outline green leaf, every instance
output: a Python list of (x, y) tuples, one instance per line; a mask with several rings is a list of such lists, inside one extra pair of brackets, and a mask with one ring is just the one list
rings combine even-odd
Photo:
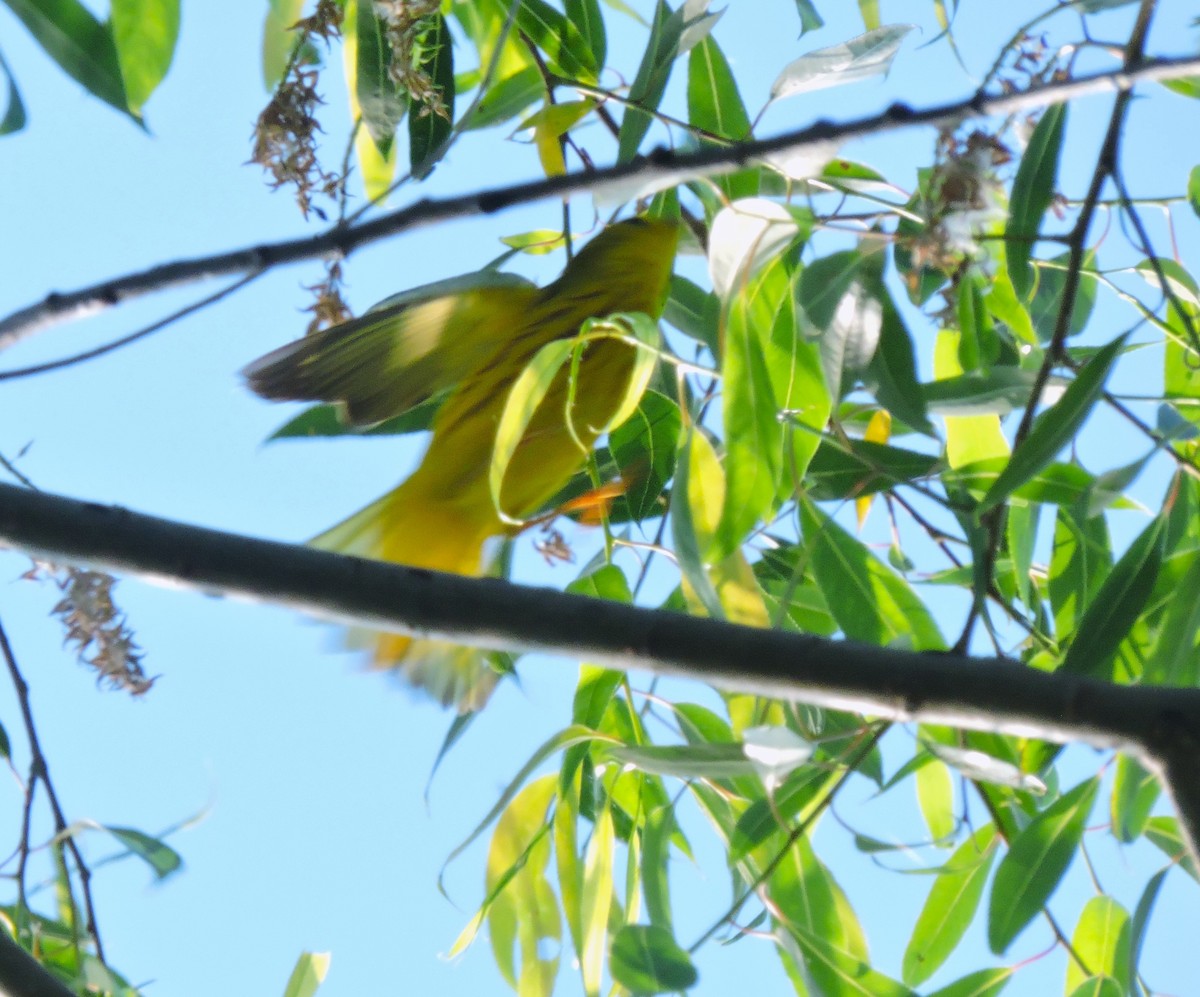
[[(595, 83), (598, 66), (597, 57), (587, 40), (573, 21), (544, 0), (520, 0), (516, 18), (516, 29), (528, 38), (545, 54), (551, 69), (561, 75), (587, 83)], [(509, 0), (492, 0), (506, 15), (509, 5)]]
[(673, 546), (682, 574), (712, 619), (724, 619), (724, 609), (705, 568), (705, 556), (720, 517), (725, 493), (724, 475), (712, 446), (702, 432), (689, 426), (682, 434), (681, 447), (676, 463), (675, 479), (671, 494), (670, 515)]
[[(645, 518), (664, 514), (665, 507), (661, 499), (667, 483), (674, 473), (677, 448), (682, 422), (678, 405), (664, 395), (648, 390), (643, 395), (635, 412), (626, 420), (612, 430), (609, 436), (609, 448), (627, 486), (622, 500), (628, 507), (628, 517), (639, 522)], [(613, 519), (620, 521), (618, 513)]]
[(774, 508), (782, 471), (781, 458), (784, 431), (778, 417), (782, 407), (775, 398), (762, 334), (769, 330), (781, 308), (790, 303), (790, 285), (786, 263), (778, 257), (731, 300), (726, 326), (723, 363), (726, 493), (714, 561), (738, 548), (750, 530)]
[(958, 945), (974, 918), (997, 851), (995, 825), (988, 824), (978, 830), (956, 850), (935, 880), (915, 925), (903, 958), (902, 979), (910, 986), (917, 986), (935, 973)]
[(354, 425), (343, 421), (337, 405), (321, 404), (309, 408), (286, 423), (267, 437), (267, 442), (284, 439), (329, 438), (347, 436), (399, 435), (428, 430), (431, 426), (434, 417), (443, 400), (443, 396), (439, 395), (417, 405), (400, 415), (374, 425)]
[(892, 488), (899, 484), (921, 481), (934, 474), (941, 462), (937, 457), (866, 440), (848, 439), (842, 442), (823, 440), (810, 462), (806, 479), (810, 497), (819, 501), (861, 497)]
[(954, 807), (954, 781), (949, 768), (940, 761), (933, 761), (919, 767), (914, 775), (919, 807), (933, 842), (945, 841), (954, 833), (956, 822)]
[(173, 58), (179, 30), (179, 0), (111, 0), (112, 31), (129, 108), (137, 113), (166, 75)]
[(110, 826), (104, 828), (124, 845), (131, 852), (143, 860), (150, 866), (157, 880), (162, 880), (179, 870), (182, 866), (182, 860), (178, 853), (160, 840), (135, 829)]
[(665, 90), (675, 60), (678, 55), (683, 26), (681, 20), (673, 15), (665, 0), (657, 0), (649, 41), (628, 96), (630, 103), (623, 116), (618, 135), (618, 164), (632, 161), (653, 121), (652, 113), (657, 109)]
[(607, 44), (605, 23), (599, 5), (599, 0), (565, 0), (565, 11), (568, 19), (579, 31), (591, 54), (591, 64), (597, 71), (606, 64)]
[(997, 967), (973, 972), (946, 986), (928, 995), (928, 997), (997, 997), (1016, 971), (1014, 967)]
[(718, 323), (720, 314), (720, 302), (716, 295), (703, 289), (685, 277), (673, 273), (670, 283), (670, 289), (663, 316), (666, 321), (689, 337), (705, 345), (715, 358), (720, 356)]
[(866, 547), (809, 501), (802, 499), (799, 505), (801, 528), (811, 557), (813, 572), (838, 625), (848, 638), (882, 646), (900, 642), (915, 649), (943, 649), (945, 643), (929, 611), (907, 582), (871, 554)]
[(1151, 914), (1166, 876), (1170, 867), (1161, 869), (1149, 879), (1139, 899), (1131, 921), (1130, 966), (1131, 972), (1136, 974), (1139, 970), (1142, 949)]
[(1200, 99), (1200, 76), (1193, 75), (1174, 78), (1162, 81), (1162, 85), (1167, 89), (1182, 96), (1194, 99)]
[(545, 87), (541, 74), (536, 66), (527, 66), (493, 84), (468, 116), (460, 122), (460, 129), (467, 130), (488, 127), (511, 119), (521, 113), (532, 104), (544, 97)]
[(445, 17), (439, 13), (433, 16), (433, 26), (424, 40), (420, 67), (431, 79), (443, 106), (444, 114), (409, 97), (408, 125), (410, 144), (410, 163), (414, 176), (421, 178), (427, 175), (444, 151), (444, 145), (451, 134), (455, 99), (455, 83), (453, 63), (453, 42)]
[(781, 822), (799, 822), (805, 818), (834, 778), (829, 771), (824, 771), (820, 765), (811, 765), (800, 769), (790, 775), (775, 791), (771, 799), (761, 798), (754, 801), (739, 817), (728, 845), (728, 858), (730, 863), (739, 862), (781, 832)]
[(1043, 217), (1053, 198), (1056, 182), (1067, 107), (1062, 104), (1047, 108), (1031, 136), (1013, 183), (1005, 246), (1007, 271), (1019, 299), (1027, 299), (1033, 286), (1033, 275), (1029, 263)]
[[(1011, 404), (1015, 395), (1019, 404), (1029, 396), (1029, 384), (1001, 386), (995, 383), (997, 376), (1009, 372), (1024, 374), (1019, 368), (996, 366), (981, 372), (964, 373), (960, 358), (962, 335), (955, 330), (947, 329), (939, 333), (935, 344), (934, 373), (938, 380), (923, 386), (928, 411), (935, 414), (940, 410), (930, 404), (931, 394), (956, 390), (962, 393), (950, 404), (955, 407), (953, 413), (945, 413), (946, 458), (951, 467), (958, 468), (980, 461), (995, 458), (1008, 458), (1009, 447), (1000, 425), (999, 412), (980, 411), (981, 406)], [(1013, 392), (1011, 396), (1005, 396), (1005, 390)]]
[[(486, 915), (489, 938), (496, 964), (510, 985), (533, 997), (549, 997), (557, 971), (561, 922), (556, 900), (545, 873), (550, 855), (548, 809), (555, 796), (558, 775), (550, 773), (533, 782), (512, 799), (498, 822), (489, 847), (485, 884), (489, 893), (480, 911)], [(471, 938), (461, 936), (454, 948), (460, 950)]]
[(269, 92), (273, 91), (280, 82), (297, 41), (297, 34), (291, 30), (301, 17), (304, 0), (268, 0), (268, 9), (264, 20), (262, 50), (262, 69), (264, 88)]
[(1078, 674), (1109, 680), (1113, 679), (1112, 659), (1121, 643), (1126, 639), (1153, 589), (1163, 558), (1164, 517), (1158, 516), (1134, 541), (1109, 573), (1079, 623), (1077, 631), (1061, 667), (1062, 672)]
[(460, 855), (507, 807), (521, 789), (526, 780), (545, 760), (558, 752), (576, 745), (596, 741), (610, 742), (611, 738), (592, 729), (573, 724), (547, 739), (535, 752), (509, 783), (497, 802), (467, 837), (446, 858), (446, 866)]
[(817, 993), (836, 997), (868, 994), (872, 997), (915, 997), (906, 987), (872, 968), (863, 956), (854, 955), (835, 945), (827, 936), (810, 931), (799, 925), (789, 925), (789, 933), (797, 941), (805, 967), (818, 988)]
[(633, 767), (643, 772), (686, 779), (698, 778), (723, 779), (755, 774), (757, 770), (754, 763), (746, 754), (741, 743), (666, 745), (613, 745), (604, 752), (622, 765)]
[[(951, 368), (938, 366), (938, 379), (920, 386), (930, 413), (950, 417), (966, 418), (985, 415), (1004, 415), (1026, 404), (1036, 376), (1035, 372), (1012, 366), (997, 366), (984, 371), (952, 374), (942, 373)], [(939, 346), (939, 353), (958, 347), (954, 334), (943, 333), (938, 340), (945, 345)]]
[[(1076, 464), (1051, 463), (1014, 491), (1009, 498), (1012, 504), (1040, 503), (1064, 506), (1080, 506), (1085, 514), (1093, 512), (1087, 507), (1097, 488), (1097, 479)], [(981, 497), (991, 488), (1009, 466), (1007, 460), (993, 458), (959, 469), (957, 473), (945, 475), (947, 482), (953, 481)], [(1130, 500), (1121, 498), (1110, 503), (1114, 508), (1137, 509), (1142, 508)]]
[(1117, 839), (1125, 843), (1131, 843), (1142, 835), (1160, 791), (1157, 780), (1132, 757), (1125, 755), (1118, 755), (1111, 799), (1112, 829)]
[(1190, 876), (1195, 880), (1200, 881), (1200, 875), (1196, 868), (1187, 845), (1179, 829), (1177, 818), (1170, 816), (1156, 816), (1148, 820), (1145, 833), (1147, 838)]
[[(792, 935), (801, 932), (820, 937), (835, 949), (856, 962), (864, 963), (868, 957), (865, 937), (858, 919), (846, 896), (832, 874), (816, 855), (808, 838), (800, 837), (769, 878), (767, 888), (775, 915)], [(840, 975), (841, 970), (835, 970), (834, 975)]]
[(690, 124), (715, 135), (732, 140), (744, 140), (750, 135), (751, 124), (737, 87), (737, 82), (725, 57), (714, 39), (709, 37), (694, 47), (689, 56), (687, 99)]
[(1053, 406), (1038, 416), (1030, 433), (1013, 454), (1007, 466), (989, 490), (978, 509), (981, 514), (1004, 502), (1015, 490), (1028, 481), (1051, 462), (1060, 450), (1074, 440), (1080, 426), (1090, 414), (1095, 403), (1100, 397), (1110, 369), (1123, 348), (1126, 336), (1122, 335), (1098, 351), (1082, 369)]
[(304, 952), (297, 960), (285, 989), (283, 997), (312, 997), (324, 981), (331, 963), (331, 953)]
[(666, 928), (650, 925), (625, 925), (614, 936), (610, 959), (610, 969), (615, 982), (636, 994), (653, 994), (686, 990), (696, 983), (698, 974), (688, 954), (679, 946)]
[(1154, 646), (1146, 662), (1143, 678), (1148, 684), (1193, 687), (1200, 683), (1200, 664), (1196, 651), (1197, 638), (1200, 633), (1200, 552), (1190, 551), (1180, 556), (1186, 560), (1186, 568), (1172, 589), (1172, 597), (1166, 607)]
[(1099, 787), (1099, 780), (1094, 778), (1078, 785), (1038, 815), (1011, 841), (1009, 850), (998, 867), (991, 891), (988, 921), (988, 941), (993, 952), (1000, 955), (1043, 908), (1055, 890), (1079, 847), (1085, 826)]
[(613, 896), (613, 868), (614, 846), (612, 812), (606, 805), (598, 814), (585, 857), (581, 904), (583, 915), (582, 937), (583, 941), (580, 968), (585, 994), (589, 997), (596, 997), (600, 992), (608, 934), (608, 918)]
[[(1078, 920), (1072, 938), (1073, 949), (1090, 974), (1111, 977), (1118, 985), (1118, 993), (1128, 993), (1131, 980), (1130, 967), (1131, 942), (1129, 914), (1109, 896), (1094, 896), (1087, 902)], [(1066, 991), (1070, 992), (1084, 983), (1086, 976), (1075, 959), (1068, 959)]]
[(796, 4), (801, 23), (801, 36), (811, 31), (821, 28), (825, 24), (813, 4), (812, 0), (796, 0)]
[(1193, 166), (1189, 174), (1187, 184), (1187, 197), (1194, 213), (1200, 218), (1200, 165)]
[(839, 44), (809, 52), (785, 66), (772, 85), (770, 92), (771, 101), (778, 100), (799, 94), (842, 85), (887, 73), (904, 39), (915, 26), (896, 24), (876, 28)]
[(872, 291), (882, 308), (879, 345), (869, 366), (868, 386), (883, 407), (917, 431), (932, 435), (933, 431), (927, 417), (923, 393), (917, 380), (914, 350), (911, 336), (882, 281), (874, 279)]
[(1055, 621), (1055, 631), (1060, 643), (1064, 643), (1074, 632), (1111, 568), (1112, 556), (1106, 521), (1102, 515), (1082, 516), (1079, 509), (1064, 505), (1058, 509), (1048, 583), (1048, 592)]
[(388, 71), (392, 58), (392, 51), (385, 35), (383, 24), (376, 15), (374, 5), (366, 0), (359, 0), (356, 6), (356, 16), (353, 28), (356, 37), (355, 60), (355, 92), (363, 124), (381, 156), (386, 157), (390, 151), (397, 127), (408, 111), (408, 96), (391, 78)]
[(1, 53), (0, 56), (0, 67), (7, 85), (7, 95), (4, 106), (5, 110), (3, 115), (0, 119), (0, 136), (17, 132), (25, 126), (27, 119), (25, 109), (15, 79)]
[(1125, 997), (1129, 991), (1125, 989), (1113, 978), (1106, 976), (1091, 976), (1078, 987), (1070, 992), (1069, 997)]
[(26, 27), (45, 51), (65, 73), (85, 87), (92, 95), (139, 120), (138, 115), (130, 106), (127, 98), (116, 47), (109, 27), (100, 23), (78, 0), (5, 0), (6, 4)]
[[(1065, 253), (1046, 261), (1039, 261), (1037, 286), (1028, 309), (1028, 317), (1040, 343), (1052, 341), (1062, 304), (1070, 253)], [(1094, 271), (1096, 265), (1095, 252), (1089, 249), (1083, 256), (1071, 317), (1068, 324), (1068, 335), (1076, 335), (1084, 329), (1093, 311), (1098, 287), (1098, 283)]]

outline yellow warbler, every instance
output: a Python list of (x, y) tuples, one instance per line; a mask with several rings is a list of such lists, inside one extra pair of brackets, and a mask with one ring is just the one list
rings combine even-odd
[[(397, 488), (312, 541), (315, 545), (340, 552), (466, 575), (481, 574), (485, 541), (520, 529), (499, 514), (488, 478), (497, 430), (512, 385), (538, 351), (552, 341), (572, 338), (587, 319), (623, 312), (661, 313), (673, 264), (678, 226), (664, 221), (636, 217), (608, 227), (577, 254), (557, 280), (541, 290), (514, 275), (492, 274), (446, 281), (392, 298), (361, 317), (306, 337), (260, 358), (243, 371), (252, 389), (266, 398), (337, 401), (351, 423), (371, 423), (390, 418), (433, 396), (447, 393), (433, 420), (431, 441), (418, 469)], [(565, 364), (530, 417), (500, 483), (499, 506), (509, 517), (527, 517), (545, 505), (583, 464), (585, 452), (617, 414), (634, 372), (637, 347), (616, 338), (597, 338), (584, 345), (573, 390)], [(398, 667), (406, 679), (443, 703), (466, 711), (481, 708), (497, 678), (472, 651), (389, 633), (369, 636), (376, 665)]]

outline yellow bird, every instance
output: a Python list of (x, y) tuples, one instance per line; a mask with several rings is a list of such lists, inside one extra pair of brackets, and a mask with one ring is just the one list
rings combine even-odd
[[(580, 250), (556, 281), (541, 289), (511, 274), (490, 274), (442, 282), (391, 299), (359, 318), (305, 337), (255, 361), (243, 371), (252, 390), (266, 398), (338, 402), (350, 423), (367, 424), (390, 418), (440, 393), (446, 395), (433, 420), (431, 441), (417, 470), (394, 490), (311, 541), (323, 549), (465, 575), (483, 573), (485, 541), (519, 531), (512, 521), (538, 512), (584, 464), (584, 454), (617, 413), (633, 376), (637, 347), (615, 338), (595, 338), (584, 347), (572, 396), (565, 364), (531, 417), (501, 481), (498, 510), (488, 478), (496, 434), (510, 388), (533, 357), (548, 342), (574, 337), (586, 320), (621, 312), (642, 312), (656, 319), (663, 310), (679, 231), (675, 222), (635, 218), (611, 225)], [(497, 677), (470, 649), (393, 634), (370, 634), (375, 665), (398, 668), (405, 678), (442, 703), (466, 712), (483, 706)]]

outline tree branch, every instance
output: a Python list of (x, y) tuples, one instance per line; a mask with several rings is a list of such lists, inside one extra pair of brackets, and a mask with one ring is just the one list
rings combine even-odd
[(980, 92), (967, 99), (918, 110), (898, 102), (881, 113), (837, 125), (823, 119), (806, 128), (768, 139), (678, 153), (660, 149), (635, 162), (489, 189), (445, 199), (425, 199), (360, 225), (335, 227), (321, 235), (258, 245), (209, 256), (166, 263), (71, 292), (55, 293), (0, 320), (0, 349), (7, 348), (40, 330), (65, 321), (81, 318), (135, 297), (213, 277), (245, 273), (308, 260), (345, 257), (361, 246), (408, 230), (448, 220), (494, 213), (518, 204), (577, 193), (685, 180), (736, 170), (771, 155), (859, 139), (902, 128), (946, 125), (963, 119), (1013, 113), (1064, 102), (1096, 92), (1127, 92), (1137, 83), (1200, 74), (1200, 57), (1146, 61), (1135, 66), (1038, 86), (1018, 93), (989, 96)]
[[(819, 704), (902, 721), (919, 721), (1131, 751), (1160, 773), (1193, 778), (1199, 752), (1190, 732), (1200, 728), (1200, 689), (1118, 686), (1073, 675), (1043, 673), (1007, 659), (902, 650), (744, 626), (515, 585), (496, 579), (462, 577), (194, 527), (133, 512), (0, 484), (0, 543), (44, 560), (73, 563), (220, 594), (276, 603), (323, 618), (488, 648), (551, 652), (627, 671), (634, 669), (704, 681), (727, 689)], [(1184, 791), (1176, 799), (1185, 808), (1180, 825), (1189, 832), (1200, 828), (1200, 793)], [(1198, 857), (1195, 837), (1189, 837), (1193, 857)]]
[(0, 991), (8, 997), (74, 997), (74, 993), (50, 974), (5, 931), (0, 930)]

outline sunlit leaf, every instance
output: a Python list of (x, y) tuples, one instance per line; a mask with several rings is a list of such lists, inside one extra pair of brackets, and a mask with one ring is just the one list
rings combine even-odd
[(561, 936), (561, 923), (557, 903), (545, 874), (550, 855), (550, 841), (547, 832), (547, 811), (557, 787), (557, 775), (551, 773), (529, 784), (513, 798), (498, 821), (489, 848), (485, 883), (491, 902), (486, 904), (489, 941), (498, 967), (512, 987), (531, 997), (543, 997), (551, 992), (558, 967), (558, 943)]
[(0, 136), (13, 133), (22, 129), (26, 122), (26, 112), (15, 79), (1, 53), (0, 55), (0, 68), (7, 86), (7, 96), (4, 103), (4, 113), (0, 120)]
[(1033, 286), (1033, 276), (1029, 263), (1043, 217), (1054, 195), (1066, 115), (1065, 103), (1048, 107), (1034, 130), (1021, 161), (1013, 184), (1005, 246), (1008, 275), (1019, 298), (1027, 299)]
[[(1028, 308), (1028, 315), (1038, 340), (1043, 343), (1050, 342), (1055, 332), (1064, 298), (1066, 277), (1070, 254), (1065, 253), (1049, 260), (1037, 262), (1038, 275), (1037, 286)], [(1067, 328), (1068, 335), (1076, 335), (1085, 328), (1093, 312), (1099, 284), (1094, 273), (1096, 265), (1095, 252), (1089, 249), (1083, 255), (1072, 312)]]
[(77, 0), (5, 0), (6, 4), (31, 33), (44, 50), (66, 74), (82, 85), (94, 96), (137, 119), (136, 111), (130, 107), (121, 73), (117, 50), (110, 27), (102, 24)]
[(664, 927), (649, 925), (624, 925), (613, 938), (610, 966), (614, 981), (636, 994), (653, 994), (686, 990), (696, 983), (698, 975), (690, 958)]
[(813, 571), (833, 614), (847, 637), (878, 645), (888, 645), (898, 641), (916, 649), (938, 649), (946, 646), (929, 611), (906, 581), (883, 564), (862, 544), (810, 502), (802, 500), (800, 504), (801, 529), (811, 555)]
[(744, 140), (750, 134), (750, 120), (738, 91), (737, 82), (725, 57), (714, 39), (709, 37), (693, 48), (689, 56), (687, 97), (689, 122), (694, 126), (719, 137), (734, 140)]
[(129, 106), (136, 114), (165, 77), (173, 59), (179, 28), (179, 0), (111, 0), (111, 28)]
[(284, 991), (283, 997), (313, 997), (325, 979), (331, 963), (331, 953), (305, 952), (298, 958)]
[[(1120, 993), (1128, 992), (1130, 981), (1131, 928), (1129, 915), (1113, 898), (1106, 896), (1095, 896), (1088, 900), (1077, 922), (1072, 937), (1073, 950), (1088, 969), (1089, 974), (1111, 977), (1118, 985)], [(1084, 983), (1086, 976), (1076, 959), (1069, 959), (1067, 969), (1066, 990), (1070, 992)]]
[(978, 830), (956, 850), (934, 882), (918, 917), (904, 955), (902, 976), (905, 983), (915, 986), (925, 981), (937, 971), (957, 946), (973, 921), (996, 854), (996, 833), (994, 825), (988, 824)]
[(1157, 517), (1134, 541), (1110, 571), (1079, 623), (1076, 635), (1060, 668), (1065, 672), (1107, 679), (1113, 679), (1111, 664), (1113, 656), (1140, 614), (1152, 589), (1162, 562), (1163, 517)]
[(825, 24), (811, 0), (796, 0), (797, 9), (801, 23), (801, 35), (820, 28)]
[(681, 19), (672, 13), (665, 0), (657, 0), (649, 40), (628, 95), (629, 103), (623, 116), (618, 137), (618, 162), (627, 162), (633, 159), (653, 121), (652, 115), (660, 103), (675, 60), (678, 55), (683, 26)]
[(1067, 388), (1057, 403), (1037, 417), (1029, 434), (1013, 454), (1007, 466), (990, 488), (981, 505), (980, 512), (984, 512), (1000, 503), (1052, 461), (1061, 449), (1074, 439), (1079, 428), (1090, 414), (1104, 387), (1105, 382), (1113, 364), (1123, 349), (1126, 336), (1121, 336), (1096, 352)]
[(613, 872), (614, 846), (612, 814), (605, 806), (598, 814), (585, 857), (581, 906), (583, 913), (582, 937), (583, 941), (580, 968), (584, 990), (587, 997), (595, 997), (600, 990), (608, 937), (608, 917), (613, 895)]
[[(1000, 426), (998, 414), (961, 414), (945, 413), (946, 455), (950, 467), (959, 468), (981, 460), (1007, 457), (1009, 452), (1008, 442)], [(938, 381), (923, 386), (928, 410), (939, 415), (939, 409), (930, 402), (930, 389), (942, 384), (944, 391), (947, 379), (961, 380), (966, 377), (991, 380), (1001, 372), (1025, 373), (1018, 368), (994, 367), (979, 375), (965, 375), (959, 357), (960, 335), (953, 330), (945, 330), (938, 334), (934, 358), (934, 373)], [(1013, 402), (1023, 404), (1029, 394), (1029, 384), (1008, 385), (1009, 394), (997, 386), (973, 385), (963, 384), (967, 393), (958, 404), (983, 405), (986, 399), (1003, 404)]]
[(773, 101), (803, 93), (841, 85), (883, 74), (888, 71), (904, 39), (915, 26), (898, 24), (879, 27), (839, 44), (809, 52), (785, 66), (772, 85), (770, 95)]
[(1200, 881), (1200, 874), (1197, 870), (1188, 847), (1179, 829), (1177, 818), (1171, 816), (1159, 816), (1148, 819), (1145, 834), (1148, 839), (1176, 863), (1195, 880)]
[(182, 860), (178, 853), (160, 840), (135, 829), (110, 826), (104, 828), (134, 854), (147, 863), (153, 871), (156, 879), (162, 880), (176, 872), (182, 867)]
[(973, 972), (948, 985), (929, 994), (928, 997), (998, 997), (1016, 971), (1015, 967), (997, 967)]
[(997, 869), (991, 892), (988, 920), (988, 941), (993, 952), (1000, 955), (1041, 910), (1054, 892), (1078, 849), (1099, 785), (1098, 778), (1080, 784), (1036, 816), (1010, 843), (1009, 849)]
[(411, 98), (409, 102), (408, 125), (410, 144), (410, 165), (415, 176), (419, 178), (427, 174), (443, 151), (443, 146), (451, 133), (456, 92), (453, 62), (453, 41), (445, 18), (440, 13), (433, 16), (432, 25), (424, 38), (419, 69), (431, 80), (441, 106), (440, 110)]
[(800, 925), (790, 925), (789, 932), (795, 939), (802, 954), (806, 969), (819, 988), (819, 993), (844, 995), (869, 994), (873, 997), (914, 997), (908, 988), (872, 968), (864, 957), (852, 955), (834, 944), (827, 936), (810, 931)]
[(938, 458), (905, 449), (864, 440), (849, 439), (841, 445), (827, 441), (817, 450), (809, 466), (806, 482), (812, 497), (818, 500), (853, 498), (889, 489), (898, 484), (923, 480), (934, 474), (941, 462)]
[[(354, 59), (354, 95), (362, 122), (381, 156), (387, 157), (391, 149), (396, 129), (408, 110), (407, 94), (388, 74), (393, 54), (385, 34), (384, 24), (379, 18), (372, 3), (361, 0), (355, 0), (355, 21), (346, 25), (347, 36), (352, 32), (355, 38)], [(348, 49), (345, 57), (350, 58), (351, 54)]]
[(303, 7), (303, 0), (268, 0), (268, 9), (264, 20), (262, 50), (262, 71), (264, 87), (268, 92), (273, 91), (282, 78), (286, 67), (297, 41), (297, 33), (291, 30), (300, 19)]
[(1025, 772), (1010, 762), (974, 748), (967, 748), (930, 741), (925, 745), (934, 755), (972, 781), (1002, 785), (1037, 794), (1045, 793), (1047, 787), (1038, 777)]
[(953, 834), (955, 827), (954, 798), (954, 781), (949, 768), (937, 760), (916, 769), (915, 780), (918, 803), (932, 842), (938, 843), (946, 840)]
[(598, 0), (565, 0), (565, 10), (568, 20), (575, 26), (590, 52), (590, 64), (597, 70), (604, 66), (607, 53), (607, 41), (605, 24)]
[(725, 478), (714, 449), (702, 432), (685, 428), (677, 461), (670, 511), (673, 545), (684, 580), (688, 583), (703, 607), (713, 618), (724, 619), (724, 609), (705, 567), (705, 557), (719, 523), (725, 495)]
[(708, 268), (715, 293), (722, 299), (728, 299), (739, 291), (747, 293), (752, 276), (769, 261), (777, 261), (782, 250), (793, 241), (802, 230), (794, 214), (782, 205), (764, 198), (747, 198), (729, 205), (714, 217), (710, 233), (708, 252)]

